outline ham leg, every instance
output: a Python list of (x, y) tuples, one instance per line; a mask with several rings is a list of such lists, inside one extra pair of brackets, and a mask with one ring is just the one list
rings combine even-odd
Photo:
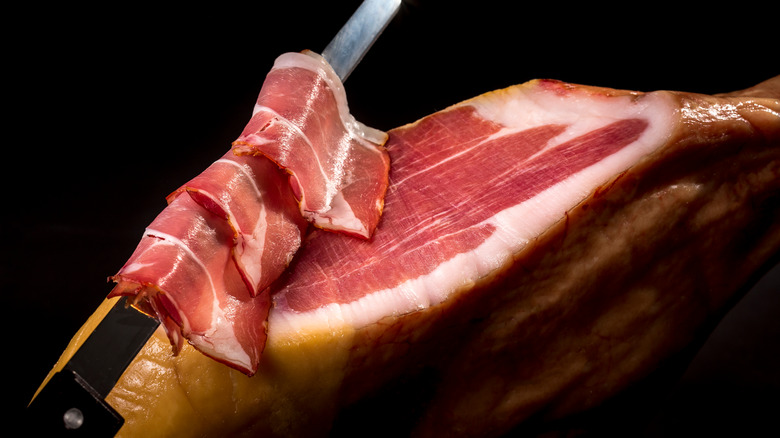
[[(390, 374), (404, 372), (408, 381), (430, 386), (406, 391), (422, 399), (420, 417), (413, 420), (415, 436), (501, 436), (513, 431), (524, 437), (557, 427), (559, 422), (597, 407), (632, 387), (704, 335), (775, 258), (780, 244), (780, 77), (749, 91), (719, 98), (679, 93), (663, 93), (675, 117), (658, 148), (601, 185), (554, 224), (512, 257), (512, 262), (463, 288), (445, 309), (432, 310), (427, 317), (417, 313), (363, 329), (358, 343), (373, 346), (352, 360), (365, 372), (348, 372), (344, 387), (352, 388), (355, 401), (368, 390), (368, 374), (397, 366)], [(352, 425), (358, 417), (371, 424), (376, 405), (357, 405), (339, 424)], [(373, 401), (399, 393), (398, 389), (384, 386)]]
[(386, 146), (393, 160), (383, 220), (371, 240), (347, 239), (315, 229), (288, 270), (273, 287), (267, 346), (257, 374), (251, 378), (206, 358), (185, 345), (179, 357), (160, 352), (165, 334), (153, 336), (107, 399), (127, 419), (120, 436), (339, 436), (370, 423), (392, 436), (499, 436), (533, 424), (544, 425), (597, 407), (643, 379), (696, 338), (719, 317), (780, 249), (780, 97), (777, 78), (750, 91), (717, 97), (675, 92), (638, 93), (539, 80), (480, 96), (391, 131)]

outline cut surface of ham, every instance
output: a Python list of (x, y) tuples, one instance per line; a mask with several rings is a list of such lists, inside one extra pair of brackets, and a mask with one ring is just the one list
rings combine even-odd
[[(371, 236), (381, 217), (390, 158), (382, 146), (387, 138), (385, 133), (360, 124), (349, 112), (345, 92), (339, 79), (324, 59), (315, 53), (309, 51), (302, 53), (287, 53), (280, 56), (267, 76), (257, 100), (252, 118), (234, 144), (233, 151), (239, 155), (265, 155), (291, 174), (290, 182), (299, 200), (301, 213), (318, 227), (367, 239)], [(302, 86), (306, 93), (299, 92)]]
[[(127, 420), (118, 436), (346, 436), (381, 422), (388, 436), (533, 436), (598, 406), (643, 379), (705, 332), (780, 249), (780, 76), (756, 88), (720, 97), (674, 92), (638, 93), (540, 80), (483, 95), (390, 131), (386, 148), (394, 159), (382, 222), (370, 240), (352, 239), (320, 230), (311, 231), (289, 268), (270, 288), (274, 305), (268, 318), (268, 341), (257, 373), (251, 378), (209, 359), (186, 345), (175, 358), (159, 347), (168, 341), (159, 331), (143, 349), (106, 400)], [(233, 236), (228, 226), (220, 235)]]
[(609, 95), (583, 87), (575, 88), (556, 81), (542, 81), (497, 92), (453, 107), (408, 126), (393, 130), (387, 148), (393, 158), (390, 188), (386, 197), (385, 224), (378, 229), (371, 243), (339, 239), (326, 233), (315, 233), (291, 269), (289, 280), (273, 291), (276, 309), (274, 320), (281, 331), (289, 322), (291, 331), (322, 317), (322, 322), (338, 320), (360, 328), (389, 315), (400, 315), (441, 303), (462, 287), (507, 264), (529, 241), (555, 223), (596, 188), (663, 144), (674, 113), (671, 101), (660, 96), (619, 93)]

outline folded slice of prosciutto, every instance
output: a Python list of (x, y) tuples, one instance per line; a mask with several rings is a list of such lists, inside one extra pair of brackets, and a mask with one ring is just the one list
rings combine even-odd
[(250, 378), (212, 361), (185, 345), (175, 358), (159, 347), (168, 341), (159, 331), (144, 348), (107, 399), (127, 420), (119, 436), (348, 436), (380, 423), (386, 436), (503, 436), (511, 431), (530, 437), (561, 420), (593, 409), (643, 379), (705, 332), (780, 249), (780, 76), (756, 88), (731, 95), (711, 96), (667, 91), (640, 93), (540, 80), (488, 93), (390, 131), (386, 147), (393, 159), (383, 218), (371, 240), (351, 239), (313, 229), (287, 271), (271, 287), (273, 306), (268, 319), (268, 342), (257, 373)]
[(265, 155), (291, 174), (290, 182), (299, 200), (302, 214), (318, 227), (366, 239), (370, 238), (380, 219), (387, 182), (389, 158), (383, 146), (387, 137), (385, 133), (361, 124), (349, 113), (345, 91), (337, 75), (322, 57), (310, 51), (300, 53), (287, 53), (280, 56), (267, 76), (257, 100), (252, 118), (234, 144), (233, 149), (237, 155)]

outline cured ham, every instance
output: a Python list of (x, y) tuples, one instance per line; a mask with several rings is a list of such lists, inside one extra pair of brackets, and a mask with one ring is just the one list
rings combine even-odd
[[(290, 182), (299, 200), (301, 213), (318, 227), (366, 239), (370, 238), (380, 219), (387, 182), (389, 156), (382, 146), (387, 138), (385, 133), (368, 127), (355, 120), (349, 112), (345, 92), (339, 79), (324, 59), (315, 53), (309, 51), (302, 53), (287, 53), (280, 56), (267, 76), (257, 100), (252, 118), (232, 148), (237, 155), (265, 155), (291, 173)], [(303, 88), (306, 92), (290, 92)]]
[(342, 436), (379, 422), (390, 436), (502, 436), (513, 431), (528, 435), (546, 431), (545, 425), (594, 408), (644, 378), (685, 347), (713, 322), (780, 247), (780, 76), (756, 88), (731, 95), (711, 96), (672, 92), (641, 93), (575, 85), (549, 80), (534, 81), (477, 97), (390, 131), (386, 149), (393, 158), (382, 221), (369, 241), (312, 229), (287, 271), (269, 288), (274, 305), (269, 315), (267, 345), (257, 373), (250, 378), (212, 361), (185, 345), (176, 358), (160, 352), (167, 337), (159, 331), (142, 350), (107, 399), (127, 420), (119, 436)]
[(186, 340), (205, 354), (249, 375), (255, 374), (266, 339), (266, 323), (270, 301), (268, 288), (283, 273), (301, 246), (309, 221), (322, 228), (368, 239), (379, 221), (387, 184), (389, 157), (382, 146), (387, 135), (361, 124), (349, 114), (341, 82), (326, 62), (316, 53), (289, 53), (279, 57), (260, 94), (254, 115), (233, 149), (167, 197), (169, 205), (150, 225), (133, 255), (113, 279), (117, 284), (108, 297), (130, 296), (132, 305), (161, 321), (177, 355)]

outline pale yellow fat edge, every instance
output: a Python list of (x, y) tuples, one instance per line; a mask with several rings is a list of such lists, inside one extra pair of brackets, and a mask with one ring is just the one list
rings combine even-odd
[[(117, 437), (131, 437), (284, 436), (296, 436), (326, 434), (336, 413), (336, 392), (340, 387), (354, 333), (353, 328), (345, 327), (323, 327), (280, 339), (270, 334), (258, 372), (252, 378), (207, 357), (187, 344), (177, 356), (173, 356), (171, 346), (162, 328), (158, 329), (135, 358), (105, 400), (126, 419)], [(77, 332), (37, 391), (36, 396), (55, 374), (61, 370), (118, 300), (114, 298), (104, 301)]]

